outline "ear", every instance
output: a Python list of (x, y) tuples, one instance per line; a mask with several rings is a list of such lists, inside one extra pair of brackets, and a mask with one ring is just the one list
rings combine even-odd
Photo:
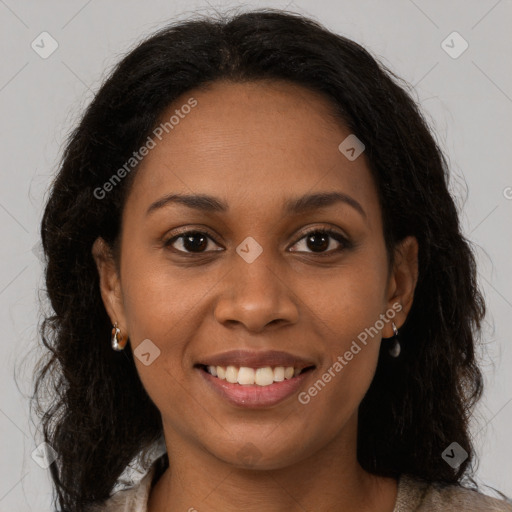
[(100, 284), (100, 290), (104, 306), (113, 324), (117, 322), (119, 327), (124, 335), (129, 334), (126, 332), (127, 326), (122, 297), (122, 293), (120, 279), (119, 275), (112, 252), (110, 248), (102, 237), (96, 239), (92, 247), (92, 254), (95, 261), (99, 276)]
[[(398, 329), (403, 325), (411, 308), (413, 303), (414, 293), (418, 277), (418, 243), (416, 238), (412, 236), (408, 236), (398, 244), (395, 250), (395, 261), (388, 285), (388, 308), (393, 308), (397, 312), (397, 303), (400, 304), (402, 309), (398, 310), (394, 322)], [(387, 322), (383, 332), (383, 338), (391, 337), (394, 335), (391, 322)]]

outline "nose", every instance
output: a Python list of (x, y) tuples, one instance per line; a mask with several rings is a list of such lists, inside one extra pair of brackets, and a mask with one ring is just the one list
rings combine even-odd
[(230, 271), (222, 281), (222, 289), (215, 307), (215, 319), (226, 326), (242, 325), (249, 331), (256, 333), (260, 332), (272, 325), (283, 325), (297, 323), (299, 316), (298, 299), (292, 288), (292, 283), (286, 282), (286, 273), (278, 271), (264, 252), (253, 263), (248, 263), (238, 256), (234, 254), (234, 261)]

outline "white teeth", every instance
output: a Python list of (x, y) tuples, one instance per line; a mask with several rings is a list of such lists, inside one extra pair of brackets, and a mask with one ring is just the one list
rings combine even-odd
[(231, 365), (226, 367), (209, 365), (206, 370), (213, 376), (231, 383), (237, 383), (241, 385), (251, 385), (268, 386), (275, 382), (281, 382), (290, 379), (299, 375), (302, 370), (297, 368), (280, 366), (272, 368), (271, 366), (256, 369), (248, 367), (238, 367)]
[(253, 368), (243, 367), (241, 367), (238, 372), (237, 382), (240, 384), (254, 384), (255, 380), (255, 373), (257, 373)]
[(276, 382), (279, 382), (284, 381), (284, 377), (285, 371), (284, 367), (276, 367), (274, 370), (274, 376), (273, 380)]
[(233, 366), (228, 366), (226, 369), (225, 378), (228, 382), (232, 383), (236, 383), (237, 382), (238, 374), (239, 372), (237, 367)]
[(273, 383), (273, 378), (274, 376), (272, 367), (265, 367), (263, 368), (258, 368), (255, 373), (254, 383), (261, 386), (267, 386)]

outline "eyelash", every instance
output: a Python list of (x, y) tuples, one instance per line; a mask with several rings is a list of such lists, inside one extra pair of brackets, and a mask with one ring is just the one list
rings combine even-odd
[[(302, 236), (292, 245), (295, 245), (302, 240), (312, 234), (324, 234), (334, 239), (342, 245), (343, 247), (325, 252), (316, 253), (312, 251), (310, 252), (306, 252), (306, 254), (311, 254), (322, 257), (323, 256), (330, 256), (334, 253), (338, 253), (352, 247), (352, 243), (344, 236), (338, 232), (328, 228), (311, 228), (303, 233)], [(210, 252), (221, 252), (217, 251), (189, 252), (175, 249), (171, 247), (174, 242), (191, 234), (198, 235), (204, 235), (218, 245), (219, 245), (211, 234), (205, 231), (190, 229), (191, 230), (184, 231), (164, 242), (164, 246), (167, 247), (181, 255), (188, 257), (198, 255), (204, 255)], [(298, 252), (305, 252), (303, 251), (295, 251)]]

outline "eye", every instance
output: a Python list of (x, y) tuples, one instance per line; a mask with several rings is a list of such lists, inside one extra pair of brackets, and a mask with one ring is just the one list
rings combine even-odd
[[(322, 255), (328, 253), (339, 252), (342, 250), (350, 247), (350, 242), (340, 233), (336, 231), (328, 229), (312, 228), (293, 246), (300, 245), (301, 241), (305, 240), (304, 244), (310, 249), (312, 253), (316, 253)], [(310, 252), (308, 251), (298, 250), (297, 252)], [(338, 243), (338, 247), (336, 250), (336, 241)]]
[[(330, 229), (313, 228), (307, 232), (304, 236), (295, 243), (293, 247), (299, 245), (304, 239), (306, 247), (309, 251), (300, 249), (295, 252), (308, 252), (321, 255), (328, 255), (351, 247), (349, 240), (340, 233)], [(210, 242), (216, 243), (214, 239), (207, 232), (198, 230), (187, 230), (171, 238), (164, 243), (165, 247), (171, 247), (175, 252), (186, 254), (198, 254), (222, 250), (222, 248), (212, 250)], [(335, 247), (337, 242), (338, 248)]]
[[(211, 252), (206, 250), (209, 246), (210, 241), (216, 243), (210, 235), (203, 231), (193, 230), (189, 230), (171, 238), (163, 244), (167, 247), (171, 247), (178, 252), (185, 253), (185, 254)], [(175, 242), (180, 242), (178, 244), (181, 248), (174, 247)]]

